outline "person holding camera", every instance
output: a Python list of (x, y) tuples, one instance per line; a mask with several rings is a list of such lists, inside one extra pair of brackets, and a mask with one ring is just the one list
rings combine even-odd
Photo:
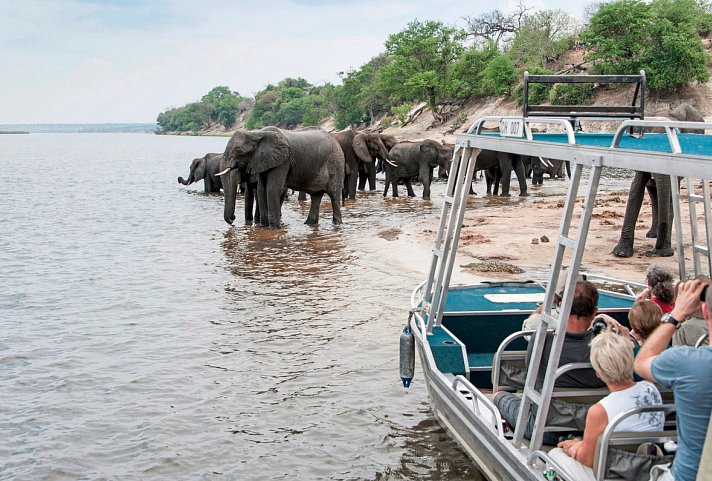
[(699, 348), (681, 346), (667, 349), (677, 328), (689, 318), (700, 307), (708, 328), (712, 327), (712, 295), (706, 284), (698, 279), (683, 282), (680, 286), (673, 310), (663, 316), (661, 325), (654, 331), (640, 351), (635, 359), (635, 371), (643, 378), (673, 390), (677, 412), (676, 421), (678, 436), (678, 445), (673, 466), (655, 466), (651, 471), (651, 481), (695, 481), (712, 409), (712, 391), (709, 387), (709, 381), (712, 377), (712, 346), (707, 345)]

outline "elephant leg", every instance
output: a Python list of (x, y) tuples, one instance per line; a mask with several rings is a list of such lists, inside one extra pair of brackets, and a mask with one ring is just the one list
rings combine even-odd
[(376, 176), (377, 170), (375, 165), (370, 165), (372, 166), (369, 166), (367, 171), (368, 177), (369, 191), (373, 191), (377, 189)]
[(365, 166), (361, 166), (363, 167), (358, 170), (358, 190), (362, 190), (361, 191), (365, 190), (367, 181), (368, 179), (368, 173), (365, 168)]
[(648, 194), (650, 200), (652, 211), (652, 217), (651, 226), (649, 230), (646, 234), (646, 238), (656, 238), (658, 233), (658, 215), (659, 211), (658, 202), (658, 196), (657, 187), (655, 182), (652, 180), (646, 183), (646, 190)]
[(521, 157), (515, 156), (513, 162), (514, 166), (514, 170), (518, 180), (520, 189), (519, 197), (529, 196), (527, 183), (526, 181), (527, 177), (525, 171), (525, 167)]
[(383, 197), (386, 197), (388, 192), (391, 179), (391, 175), (389, 170), (386, 170), (385, 175), (385, 184), (384, 188)]
[(512, 165), (513, 155), (501, 152), (498, 152), (497, 155), (499, 166), (502, 172), (502, 189), (499, 195), (509, 197), (511, 193), (509, 192), (511, 179)]
[(408, 193), (409, 198), (410, 197), (416, 197), (416, 195), (412, 187), (412, 182), (411, 177), (407, 177), (404, 179), (404, 183)]
[(347, 188), (346, 197), (354, 201), (356, 197), (357, 185), (358, 180), (359, 182), (359, 178), (360, 172), (358, 175), (355, 170), (348, 176), (348, 184)]
[(334, 225), (339, 225), (343, 223), (342, 218), (340, 207), (341, 207), (339, 200), (340, 196), (333, 192), (327, 192), (331, 202), (332, 210), (332, 221)]
[(642, 204), (646, 184), (650, 178), (650, 174), (646, 172), (636, 171), (629, 192), (621, 235), (618, 243), (612, 251), (613, 255), (619, 257), (631, 257), (633, 254), (633, 250), (635, 227)]
[(311, 198), (310, 210), (307, 219), (305, 223), (311, 225), (318, 224), (319, 218), (319, 214), (321, 201), (323, 196), (323, 192), (318, 193), (310, 194)]
[(269, 211), (269, 207), (267, 201), (267, 194), (264, 180), (261, 174), (258, 182), (257, 193), (257, 199), (258, 207), (260, 211), (260, 216), (259, 221), (262, 226), (269, 226), (269, 221), (268, 217)]
[(645, 254), (653, 256), (669, 257), (675, 255), (671, 243), (671, 236), (673, 215), (670, 176), (654, 175), (658, 196), (658, 228), (657, 237), (654, 249)]
[[(245, 197), (244, 202), (245, 203), (244, 208), (245, 222), (252, 222), (254, 219), (253, 214), (253, 210), (255, 202), (255, 190), (254, 186), (248, 183), (246, 187)], [(256, 216), (259, 223), (259, 215), (257, 212)]]
[(427, 165), (421, 165), (419, 175), (419, 179), (423, 186), (423, 200), (430, 200), (431, 196), (430, 195), (430, 183), (432, 179), (433, 169), (428, 167)]
[(306, 193), (303, 191), (299, 191), (298, 196), (298, 201), (306, 201)]

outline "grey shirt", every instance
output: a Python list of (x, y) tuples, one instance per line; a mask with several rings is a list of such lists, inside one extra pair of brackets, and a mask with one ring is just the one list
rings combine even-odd
[[(572, 333), (566, 332), (558, 366), (576, 362), (590, 362), (590, 343), (594, 336), (592, 331), (589, 330), (583, 333)], [(574, 370), (564, 374), (556, 380), (555, 387), (590, 388), (605, 387), (605, 383), (597, 377), (593, 368)], [(552, 332), (547, 332), (546, 340), (537, 378), (537, 390), (542, 386), (548, 362), (548, 358), (554, 336)], [(526, 361), (528, 366), (533, 348), (535, 335), (533, 335), (527, 350)]]

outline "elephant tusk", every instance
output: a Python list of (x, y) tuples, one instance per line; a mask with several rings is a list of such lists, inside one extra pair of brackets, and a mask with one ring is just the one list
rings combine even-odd
[(553, 165), (549, 160), (541, 157), (539, 157), (541, 163), (547, 167), (552, 168), (553, 166)]
[(387, 159), (384, 159), (386, 163), (387, 162), (390, 165), (394, 167), (398, 167), (399, 166), (395, 163)]
[(221, 176), (226, 174), (233, 169), (229, 167), (224, 170), (216, 174), (216, 176)]

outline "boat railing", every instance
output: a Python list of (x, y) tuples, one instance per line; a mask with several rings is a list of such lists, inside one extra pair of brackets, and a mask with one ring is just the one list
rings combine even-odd
[[(600, 446), (598, 450), (598, 459), (594, 461), (596, 481), (604, 481), (608, 454), (608, 449), (610, 445), (631, 444), (639, 444), (645, 442), (664, 442), (677, 434), (674, 431), (648, 432), (615, 433), (616, 427), (627, 418), (633, 415), (661, 411), (667, 416), (676, 412), (675, 404), (665, 404), (656, 406), (643, 406), (637, 407), (624, 411), (613, 418), (606, 427), (599, 440)], [(621, 438), (613, 441), (614, 434), (618, 434)]]
[(537, 450), (530, 453), (527, 458), (527, 461), (530, 466), (534, 467), (537, 462), (538, 461), (544, 464), (547, 469), (553, 469), (560, 480), (565, 481), (579, 481), (571, 475), (558, 463), (553, 459), (545, 451)]
[(473, 385), (472, 385), (468, 379), (461, 375), (455, 377), (452, 383), (452, 389), (457, 390), (458, 385), (462, 385), (472, 396), (472, 409), (478, 417), (481, 417), (481, 413), (480, 404), (487, 408), (494, 418), (495, 424), (494, 430), (500, 438), (504, 439), (504, 434), (503, 421), (498, 409), (489, 398), (488, 398)]
[(646, 127), (651, 128), (659, 128), (664, 129), (672, 152), (677, 154), (682, 153), (682, 151), (678, 136), (680, 129), (703, 130), (712, 129), (712, 123), (691, 122), (664, 120), (625, 120), (619, 126), (613, 138), (611, 147), (616, 149), (619, 145), (622, 137), (625, 132), (638, 128)]
[(531, 129), (531, 124), (546, 124), (557, 125), (563, 128), (567, 135), (569, 144), (575, 144), (575, 134), (570, 122), (565, 118), (550, 117), (544, 118), (534, 118), (511, 116), (487, 116), (474, 121), (466, 133), (468, 134), (483, 135), (484, 122), (498, 122), (500, 126), (500, 131), (506, 129), (505, 124), (517, 122), (521, 122), (524, 135), (528, 141), (533, 139), (533, 133)]
[(612, 284), (621, 286), (621, 288), (625, 290), (627, 294), (634, 297), (638, 295), (635, 289), (641, 290), (647, 287), (646, 284), (634, 281), (624, 280), (612, 277), (595, 274), (590, 274), (586, 273), (586, 280), (596, 282)]
[(493, 390), (495, 390), (499, 387), (500, 381), (501, 364), (503, 360), (524, 359), (524, 356), (519, 356), (515, 358), (509, 357), (508, 359), (504, 359), (506, 349), (510, 344), (516, 340), (526, 336), (530, 336), (536, 332), (535, 330), (526, 330), (524, 331), (519, 331), (511, 334), (502, 341), (493, 356), (492, 367), (492, 380)]

